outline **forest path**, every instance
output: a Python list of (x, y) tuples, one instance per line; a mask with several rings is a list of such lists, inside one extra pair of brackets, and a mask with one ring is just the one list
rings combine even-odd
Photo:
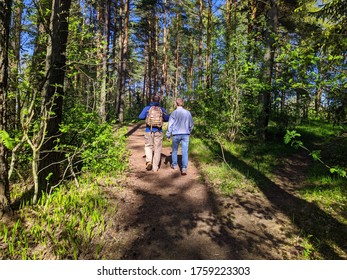
[(141, 259), (194, 259), (288, 259), (297, 257), (288, 238), (293, 230), (287, 217), (272, 205), (261, 192), (253, 193), (238, 190), (230, 197), (224, 197), (215, 193), (212, 188), (204, 184), (196, 165), (190, 157), (187, 176), (182, 176), (179, 171), (170, 169), (171, 155), (171, 147), (163, 147), (161, 165), (158, 172), (146, 171), (144, 153), (144, 124), (136, 124), (129, 128), (128, 139), (128, 148), (130, 152), (130, 171), (126, 176), (126, 186), (119, 192), (117, 213), (116, 214), (107, 252), (103, 257), (109, 259), (128, 259), (132, 260)]

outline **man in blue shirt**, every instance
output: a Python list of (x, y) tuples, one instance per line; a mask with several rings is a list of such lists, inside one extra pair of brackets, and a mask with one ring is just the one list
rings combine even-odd
[(178, 169), (178, 165), (177, 156), (179, 144), (181, 143), (182, 155), (181, 175), (187, 175), (188, 159), (188, 153), (189, 141), (190, 135), (194, 125), (191, 113), (187, 110), (183, 108), (184, 102), (182, 98), (176, 98), (176, 109), (171, 113), (168, 124), (168, 130), (166, 135), (169, 142), (172, 134), (172, 162), (171, 167), (174, 169)]
[[(145, 141), (146, 168), (149, 172), (151, 170), (158, 171), (161, 158), (162, 142), (163, 138), (162, 127), (159, 127), (146, 125), (145, 136), (144, 135)], [(144, 120), (145, 120), (151, 107), (154, 106), (158, 106), (161, 108), (162, 112), (163, 121), (166, 122), (169, 120), (169, 115), (165, 109), (161, 107), (159, 103), (161, 97), (154, 95), (149, 105), (144, 108), (140, 114), (138, 118)]]

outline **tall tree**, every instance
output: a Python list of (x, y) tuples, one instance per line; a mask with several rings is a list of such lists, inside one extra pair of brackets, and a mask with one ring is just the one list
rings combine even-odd
[[(68, 35), (68, 20), (71, 0), (53, 0), (50, 21), (50, 35), (48, 38), (45, 72), (46, 79), (42, 93), (42, 101), (41, 114), (42, 118), (41, 125), (41, 130), (46, 127), (46, 131), (42, 131), (42, 136), (44, 140), (41, 150), (39, 165), (39, 184), (42, 188), (47, 184), (46, 179), (49, 175), (53, 181), (57, 181), (60, 175), (58, 161), (59, 155), (52, 150), (59, 135), (59, 126), (62, 120), (64, 89), (64, 83), (66, 68), (66, 47)], [(35, 203), (36, 197), (33, 198)]]
[(100, 118), (104, 121), (106, 121), (107, 114), (106, 109), (107, 111), (107, 84), (109, 75), (108, 74), (109, 44), (110, 40), (110, 11), (111, 5), (110, 0), (106, 0), (104, 4), (103, 2), (104, 7), (100, 8), (101, 14), (99, 20), (102, 24), (101, 23), (102, 33), (101, 40), (99, 48), (101, 67), (98, 81), (101, 81), (100, 91), (99, 114)]
[(12, 0), (0, 0), (0, 134), (1, 132), (0, 139), (0, 216), (2, 216), (4, 212), (8, 210), (9, 206), (10, 199), (10, 195), (8, 177), (7, 150), (5, 145), (6, 119), (6, 98), (8, 87), (8, 61), (9, 39), (11, 12)]
[(208, 0), (207, 18), (206, 31), (207, 35), (206, 42), (206, 57), (205, 62), (206, 60), (206, 67), (205, 65), (206, 71), (206, 81), (205, 79), (206, 88), (208, 89), (212, 87), (212, 78), (211, 59), (211, 53), (212, 35), (212, 31), (213, 33), (212, 26), (213, 26), (212, 19), (212, 0)]
[(130, 0), (120, 0), (120, 4), (121, 8), (120, 11), (120, 15), (121, 19), (120, 20), (122, 28), (119, 29), (119, 41), (118, 60), (119, 58), (118, 65), (118, 80), (119, 102), (119, 120), (122, 124), (124, 120), (124, 100), (126, 92), (127, 68), (128, 46), (129, 29), (130, 7)]
[(199, 46), (198, 57), (199, 61), (198, 65), (199, 69), (199, 83), (201, 84), (203, 81), (203, 35), (204, 29), (203, 20), (204, 8), (204, 4), (203, 0), (199, 0)]
[(179, 11), (176, 15), (176, 31), (175, 50), (175, 73), (174, 96), (173, 94), (174, 101), (178, 96), (178, 90), (180, 78), (180, 59), (181, 39), (181, 32), (180, 34), (181, 26), (181, 17)]
[(162, 60), (163, 60), (162, 65), (162, 72), (161, 91), (161, 95), (164, 95), (164, 93), (168, 94), (168, 43), (168, 29), (169, 31), (168, 24), (168, 19), (167, 2), (168, 1), (164, 0), (163, 7), (164, 11), (163, 26), (163, 41)]
[(269, 121), (270, 113), (270, 104), (272, 89), (273, 72), (274, 66), (275, 44), (275, 39), (277, 30), (278, 18), (278, 0), (270, 0), (267, 7), (266, 16), (266, 20), (267, 18), (264, 34), (264, 44), (265, 48), (264, 52), (263, 65), (263, 75), (262, 80), (264, 84), (264, 88), (260, 96), (261, 98), (260, 100), (261, 106), (259, 130), (259, 135), (264, 141), (266, 138), (266, 134)]
[(14, 98), (11, 102), (10, 107), (11, 113), (9, 114), (9, 118), (11, 121), (13, 126), (18, 129), (20, 122), (20, 117), (21, 103), (20, 94), (18, 88), (19, 83), (20, 61), (21, 40), (22, 26), (23, 1), (24, 0), (14, 0), (13, 15), (13, 19), (11, 39), (11, 50), (13, 54), (10, 59), (10, 81), (11, 79), (10, 90), (13, 92)]

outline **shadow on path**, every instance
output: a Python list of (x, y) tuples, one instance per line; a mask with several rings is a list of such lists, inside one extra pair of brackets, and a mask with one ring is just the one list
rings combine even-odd
[(314, 204), (299, 198), (289, 193), (276, 184), (257, 170), (250, 166), (248, 164), (232, 155), (230, 152), (224, 151), (226, 159), (230, 165), (248, 178), (252, 179), (256, 184), (260, 190), (274, 206), (278, 208), (284, 214), (298, 227), (301, 232), (307, 236), (312, 236), (312, 241), (317, 245), (317, 249), (324, 259), (341, 259), (341, 257), (334, 248), (336, 246), (346, 254), (347, 254), (347, 226), (337, 220)]
[(124, 249), (121, 254), (121, 259), (263, 259), (282, 259), (282, 253), (279, 248), (288, 245), (288, 241), (272, 229), (276, 226), (280, 227), (282, 222), (276, 218), (276, 210), (264, 207), (258, 202), (247, 202), (240, 196), (235, 195), (234, 199), (223, 199), (218, 195), (214, 193), (213, 189), (203, 184), (198, 171), (193, 162), (190, 162), (187, 176), (181, 176), (179, 171), (175, 171), (170, 168), (170, 148), (163, 147), (161, 168), (159, 172), (149, 172), (145, 170), (143, 160), (143, 132), (139, 124), (136, 128), (131, 129), (132, 133), (129, 139), (129, 147), (131, 154), (132, 169), (127, 178), (126, 195), (118, 213), (121, 219), (117, 227), (120, 235), (125, 236), (122, 240)]
[(144, 124), (141, 122), (137, 124), (128, 131), (125, 135), (127, 137), (131, 136), (135, 131), (139, 129), (139, 127), (140, 127)]
[[(235, 221), (236, 217), (232, 213), (226, 214), (221, 213), (219, 204), (212, 192), (208, 194), (208, 202), (201, 204), (186, 198), (186, 193), (194, 189), (193, 185), (189, 183), (181, 186), (179, 190), (173, 190), (171, 185), (164, 187), (173, 191), (167, 196), (162, 195), (136, 188), (135, 193), (140, 197), (142, 202), (138, 209), (134, 220), (128, 226), (128, 230), (135, 228), (140, 229), (138, 237), (131, 243), (121, 259), (192, 259), (196, 260), (211, 259), (278, 259), (279, 255), (273, 255), (271, 248), (281, 245), (283, 241), (270, 234), (263, 234), (260, 230), (251, 229)], [(165, 182), (157, 181), (158, 189)]]

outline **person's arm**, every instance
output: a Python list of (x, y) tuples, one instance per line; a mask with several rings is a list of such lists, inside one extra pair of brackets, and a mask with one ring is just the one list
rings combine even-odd
[(174, 113), (172, 113), (169, 118), (168, 123), (168, 129), (166, 133), (166, 138), (167, 136), (168, 141), (170, 141), (170, 139), (173, 127), (174, 119)]
[(145, 120), (147, 116), (149, 108), (149, 106), (146, 106), (139, 115), (138, 118), (142, 120)]
[(164, 122), (168, 122), (169, 120), (169, 118), (170, 116), (164, 108), (162, 108), (163, 116), (163, 120)]
[(189, 132), (191, 133), (193, 129), (194, 125), (193, 119), (191, 114), (190, 112), (189, 125)]

